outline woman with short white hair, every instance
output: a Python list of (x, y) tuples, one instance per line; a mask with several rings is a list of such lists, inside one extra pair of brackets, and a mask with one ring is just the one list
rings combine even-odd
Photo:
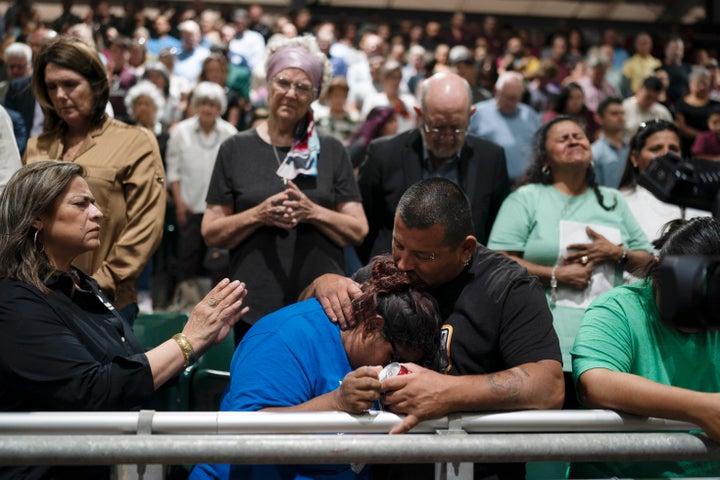
[[(236, 128), (220, 117), (227, 107), (226, 95), (222, 87), (212, 82), (201, 82), (192, 90), (190, 99), (195, 115), (178, 123), (170, 136), (166, 156), (166, 174), (175, 204), (175, 211), (179, 228), (178, 263), (177, 275), (178, 291), (187, 291), (188, 286), (195, 290), (196, 280), (202, 273), (202, 263), (206, 249), (200, 229), (206, 205), (205, 201), (215, 161), (220, 145), (228, 138), (237, 133)], [(183, 305), (176, 306), (182, 309)]]
[(150, 130), (158, 137), (163, 130), (160, 120), (160, 118), (165, 106), (165, 100), (163, 95), (159, 88), (153, 83), (148, 80), (142, 80), (128, 90), (124, 101), (130, 122), (144, 127)]

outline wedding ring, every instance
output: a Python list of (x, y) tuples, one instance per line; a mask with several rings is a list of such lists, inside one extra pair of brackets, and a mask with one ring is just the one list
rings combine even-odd
[(589, 261), (589, 257), (587, 255), (583, 255), (581, 258), (581, 261), (582, 265), (587, 265), (588, 261)]
[(217, 301), (214, 297), (210, 297), (212, 298), (209, 298), (207, 303), (208, 303), (209, 306), (214, 307), (217, 305)]

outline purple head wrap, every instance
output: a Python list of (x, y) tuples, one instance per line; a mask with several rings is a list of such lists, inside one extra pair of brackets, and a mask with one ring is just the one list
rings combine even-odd
[(297, 68), (305, 72), (312, 81), (316, 99), (319, 94), (323, 76), (323, 66), (313, 54), (305, 48), (292, 46), (278, 48), (271, 56), (268, 62), (266, 75), (266, 79), (269, 84), (277, 73), (288, 68)]

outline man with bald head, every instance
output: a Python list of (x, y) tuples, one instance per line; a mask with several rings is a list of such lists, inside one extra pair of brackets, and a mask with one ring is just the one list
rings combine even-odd
[(510, 189), (504, 151), (498, 145), (466, 133), (473, 110), (471, 89), (466, 80), (454, 73), (437, 73), (422, 83), (420, 93), (420, 108), (415, 107), (421, 127), (393, 136), (376, 139), (369, 144), (366, 157), (360, 168), (358, 181), (370, 229), (364, 243), (357, 249), (361, 259), (365, 261), (377, 254), (390, 251), (395, 210), (400, 198), (408, 187), (420, 180), (433, 177), (444, 177), (459, 185), (470, 199), (475, 237), (484, 244), (487, 240), (491, 228), (500, 206)]

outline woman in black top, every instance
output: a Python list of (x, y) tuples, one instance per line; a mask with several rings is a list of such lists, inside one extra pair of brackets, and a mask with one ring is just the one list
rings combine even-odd
[[(245, 291), (244, 283), (223, 280), (195, 307), (182, 331), (150, 351), (145, 352), (125, 322), (91, 277), (71, 264), (82, 253), (98, 248), (103, 217), (83, 176), (83, 168), (75, 163), (47, 160), (27, 165), (16, 172), (0, 196), (0, 411), (93, 411), (138, 409), (152, 399), (154, 390), (179, 373), (212, 345), (222, 340), (247, 309), (242, 307)], [(0, 468), (0, 478), (109, 478), (109, 467), (35, 467)]]

